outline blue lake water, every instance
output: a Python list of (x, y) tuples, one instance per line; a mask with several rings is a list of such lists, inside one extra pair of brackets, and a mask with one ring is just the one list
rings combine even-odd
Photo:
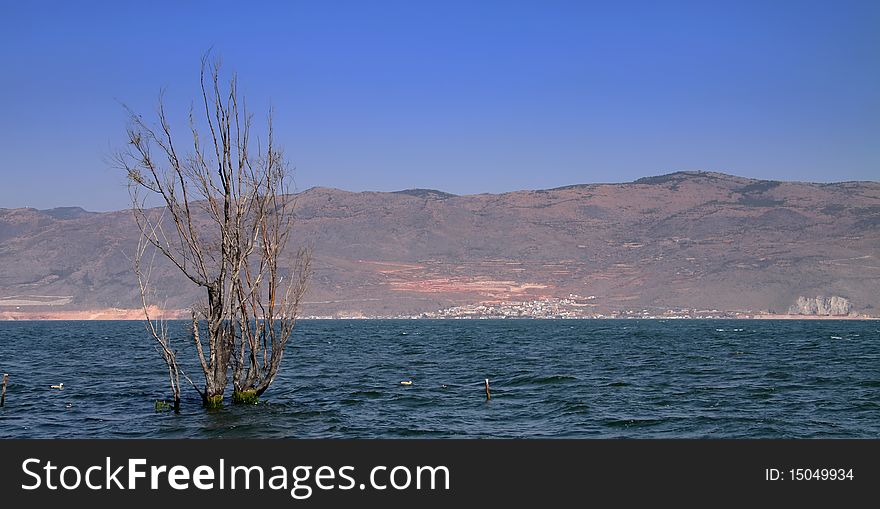
[[(139, 322), (0, 322), (0, 372), (11, 373), (5, 408), (0, 408), (0, 437), (49, 438), (277, 437), (370, 438), (424, 437), (729, 438), (880, 437), (880, 321), (651, 320), (330, 320), (299, 322), (279, 376), (258, 406), (228, 406), (215, 412), (202, 409), (197, 392), (184, 387), (182, 414), (155, 412), (155, 400), (169, 398), (167, 371)], [(181, 332), (181, 358), (195, 381), (199, 372), (185, 335), (185, 322), (172, 322), (172, 330)], [(492, 399), (486, 402), (483, 379), (491, 379)], [(63, 381), (63, 391), (49, 388)]]

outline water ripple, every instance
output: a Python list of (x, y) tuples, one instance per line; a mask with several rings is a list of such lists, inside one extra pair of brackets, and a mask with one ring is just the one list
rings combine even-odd
[[(841, 321), (557, 321), (540, 320), (408, 321), (301, 321), (276, 381), (259, 405), (204, 411), (194, 390), (184, 388), (182, 414), (156, 413), (154, 401), (168, 398), (166, 370), (138, 322), (0, 322), (0, 371), (11, 373), (6, 406), (0, 410), (0, 437), (54, 438), (58, 437), (181, 438), (231, 437), (420, 438), (451, 437), (763, 438), (874, 437), (880, 435), (880, 333), (873, 322)], [(172, 322), (186, 373), (200, 373), (186, 336), (186, 322)], [(489, 377), (492, 399), (486, 402), (484, 382)], [(63, 381), (63, 391), (49, 388)]]

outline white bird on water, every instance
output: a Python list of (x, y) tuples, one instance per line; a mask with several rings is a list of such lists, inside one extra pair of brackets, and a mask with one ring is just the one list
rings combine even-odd
[(57, 385), (51, 385), (51, 388), (54, 389), (63, 389), (64, 385), (65, 384), (61, 383)]

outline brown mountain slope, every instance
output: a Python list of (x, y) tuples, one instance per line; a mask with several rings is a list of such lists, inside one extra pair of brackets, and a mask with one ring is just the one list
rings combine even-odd
[[(821, 184), (759, 181), (715, 173), (681, 172), (629, 183), (581, 185), (548, 190), (459, 196), (429, 190), (354, 193), (317, 187), (297, 195), (297, 238), (314, 246), (315, 271), (307, 314), (410, 314), (467, 303), (565, 297), (572, 293), (592, 297), (595, 311), (683, 308), (784, 312), (799, 296), (836, 295), (848, 298), (857, 312), (880, 315), (880, 182)], [(0, 317), (64, 311), (138, 307), (138, 297), (128, 257), (138, 234), (127, 211), (97, 214), (68, 208), (48, 211), (0, 209)], [(168, 266), (162, 266), (155, 281), (167, 308), (184, 308), (198, 297)]]

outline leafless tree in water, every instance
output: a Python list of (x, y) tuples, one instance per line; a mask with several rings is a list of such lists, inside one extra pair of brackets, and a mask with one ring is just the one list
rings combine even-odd
[[(127, 172), (134, 216), (146, 243), (174, 265), (192, 284), (205, 291), (205, 300), (192, 308), (192, 338), (206, 383), (198, 390), (206, 407), (221, 405), (232, 369), (233, 402), (254, 403), (276, 377), (310, 277), (310, 250), (301, 248), (288, 255), (295, 201), (290, 192), (291, 174), (281, 149), (275, 144), (271, 109), (268, 116), (265, 141), (251, 139), (252, 117), (239, 95), (236, 76), (223, 83), (218, 62), (209, 61), (207, 56), (202, 59), (200, 105), (189, 110), (189, 148), (181, 153), (160, 95), (155, 126), (129, 109), (128, 146), (116, 156), (119, 166)], [(172, 373), (172, 384), (179, 389), (179, 382), (175, 382), (176, 359), (171, 349), (161, 348)], [(135, 266), (139, 268), (146, 251), (139, 248)], [(162, 207), (151, 208), (146, 205), (157, 197)], [(144, 282), (141, 286), (149, 321)], [(153, 336), (158, 339), (164, 333), (154, 329)], [(139, 280), (144, 280), (144, 271), (137, 269)]]
[[(162, 310), (148, 304), (154, 295), (149, 285), (155, 258), (155, 250), (149, 260), (145, 256), (145, 251), (148, 244), (146, 237), (142, 236), (139, 240), (134, 259), (134, 267), (138, 282), (145, 319), (146, 327), (151, 336), (156, 342), (156, 349), (161, 355), (168, 369), (170, 385), (173, 399), (173, 408), (175, 413), (180, 413), (180, 382), (181, 370), (177, 360), (177, 351), (173, 348), (167, 322), (162, 315)], [(194, 388), (195, 386), (189, 378), (184, 376)]]

